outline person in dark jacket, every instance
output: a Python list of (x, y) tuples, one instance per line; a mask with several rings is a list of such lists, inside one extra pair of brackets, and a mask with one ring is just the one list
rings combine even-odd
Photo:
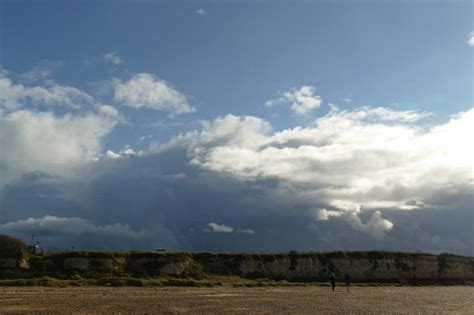
[(344, 277), (345, 285), (346, 283), (347, 292), (349, 292), (350, 285), (352, 281), (352, 279), (351, 275), (347, 272), (346, 272)]
[(335, 291), (336, 282), (336, 278), (334, 272), (331, 272), (331, 274), (329, 276), (330, 283), (332, 288), (332, 291)]

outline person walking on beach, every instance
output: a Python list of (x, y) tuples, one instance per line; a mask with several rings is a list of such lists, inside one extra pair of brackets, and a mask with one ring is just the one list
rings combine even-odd
[(345, 285), (346, 283), (347, 292), (349, 292), (350, 285), (352, 281), (352, 279), (351, 275), (347, 272), (346, 272), (344, 277)]
[(330, 283), (332, 288), (332, 291), (335, 291), (336, 281), (335, 273), (333, 272), (331, 272), (331, 274), (329, 276)]

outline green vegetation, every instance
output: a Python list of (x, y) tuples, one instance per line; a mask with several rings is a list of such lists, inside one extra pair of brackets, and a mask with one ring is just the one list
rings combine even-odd
[(20, 260), (26, 258), (28, 253), (26, 245), (20, 240), (16, 238), (10, 236), (4, 235), (0, 235), (0, 258), (12, 258)]
[(204, 274), (201, 267), (192, 257), (191, 253), (171, 252), (129, 251), (71, 251), (45, 254), (41, 256), (30, 256), (30, 266), (34, 277), (51, 277), (61, 279), (75, 279), (79, 277), (85, 279), (96, 279), (106, 277), (112, 278), (117, 277), (144, 278), (149, 279), (156, 278), (167, 273), (175, 273), (176, 277), (200, 280), (204, 278)]
[[(345, 252), (344, 251), (299, 253), (295, 251), (284, 253), (230, 253), (151, 251), (132, 250), (126, 251), (85, 251), (81, 250), (46, 253), (42, 255), (28, 255), (26, 247), (20, 240), (2, 235), (0, 239), (0, 280), (0, 285), (22, 285), (61, 286), (84, 285), (125, 286), (209, 286), (222, 285), (221, 281), (209, 281), (215, 277), (230, 285), (239, 286), (273, 286), (326, 285), (328, 272), (335, 272), (339, 280), (349, 267), (358, 266), (359, 270), (353, 277), (354, 281), (361, 284), (376, 283), (412, 284), (425, 282), (431, 284), (439, 280), (448, 284), (450, 280), (463, 281), (474, 280), (474, 258), (444, 254), (437, 256), (428, 254), (379, 251)], [(433, 265), (435, 275), (416, 279), (415, 261), (420, 257), (424, 263), (429, 262)], [(457, 273), (454, 278), (449, 279), (452, 266), (463, 265), (468, 275), (461, 280)]]

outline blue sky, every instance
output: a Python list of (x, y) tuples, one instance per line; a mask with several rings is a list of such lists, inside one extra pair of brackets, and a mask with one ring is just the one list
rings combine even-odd
[[(305, 208), (295, 215), (287, 247), (309, 248), (312, 239), (349, 225), (361, 239), (353, 248), (378, 247), (409, 249), (410, 239), (402, 239), (397, 222), (411, 213), (415, 218), (422, 207), (437, 210), (441, 206), (430, 199), (451, 184), (461, 200), (460, 216), (472, 224), (472, 177), (464, 175), (472, 168), (472, 151), (462, 145), (468, 141), (458, 135), (466, 135), (473, 102), (473, 16), (473, 1), (78, 1), (4, 1), (0, 2), (0, 64), (3, 68), (0, 102), (0, 151), (12, 151), (0, 164), (4, 179), (0, 184), (0, 229), (23, 236), (23, 220), (78, 220), (99, 230), (117, 224), (131, 230), (132, 245), (145, 247), (157, 240), (141, 221), (114, 214), (107, 203), (118, 203), (114, 196), (123, 189), (116, 177), (150, 192), (150, 196), (140, 191), (139, 204), (129, 205), (145, 217), (154, 212), (169, 237), (170, 246), (178, 248), (202, 248), (189, 240), (204, 237), (209, 249), (256, 249), (232, 238), (220, 243), (210, 240), (210, 231), (258, 238), (271, 250), (265, 239), (282, 224), (258, 224), (273, 205), (268, 196), (273, 196), (291, 209)], [(447, 236), (422, 220), (415, 228), (427, 239), (415, 249), (473, 252), (467, 225), (459, 234)], [(222, 205), (208, 205), (209, 200), (196, 201), (191, 187), (214, 176), (231, 181), (225, 194), (230, 200)], [(154, 185), (148, 172), (156, 166), (162, 176), (188, 176), (193, 179), (177, 188), (181, 201), (152, 196), (156, 187), (170, 189), (161, 177)], [(35, 201), (18, 203), (23, 187), (33, 179), (47, 200), (39, 213), (30, 210)], [(219, 207), (242, 207), (237, 200), (243, 199), (262, 211), (237, 219)], [(408, 176), (415, 169), (424, 169), (415, 176), (420, 183), (442, 169), (450, 171), (428, 191)], [(100, 188), (76, 195), (78, 186), (104, 181), (115, 187), (106, 193)], [(376, 157), (382, 168), (375, 170), (357, 159), (360, 155), (368, 161), (385, 150), (390, 153)], [(268, 204), (245, 190), (254, 186), (267, 192)], [(144, 200), (159, 203), (166, 199), (170, 213), (154, 210)], [(351, 247), (337, 237), (318, 248)], [(176, 213), (189, 217), (188, 211), (202, 214), (178, 225)], [(60, 200), (42, 192), (70, 188)], [(334, 167), (347, 157), (353, 168), (342, 172)], [(32, 138), (30, 134), (50, 136), (42, 149), (33, 145), (45, 140)], [(210, 185), (208, 196), (219, 196), (219, 187)], [(386, 135), (376, 145), (366, 139)], [(293, 201), (286, 195), (296, 191), (301, 197)], [(414, 145), (424, 149), (419, 152), (402, 149)], [(40, 178), (54, 176), (57, 184)], [(330, 143), (335, 147), (328, 152), (323, 146)], [(141, 176), (131, 179), (127, 174), (136, 172)], [(55, 210), (67, 206), (76, 212)], [(392, 161), (398, 154), (409, 159)], [(447, 201), (438, 201), (448, 208), (454, 206)], [(295, 233), (304, 225), (308, 233)], [(8, 223), (20, 225), (10, 231)], [(266, 234), (258, 231), (260, 226), (268, 229)], [(319, 226), (333, 221), (334, 227)], [(458, 172), (462, 179), (451, 180)], [(118, 246), (111, 241), (103, 246)], [(385, 172), (394, 165), (394, 173)], [(197, 236), (189, 231), (203, 232)]]
[[(399, 104), (404, 107), (428, 109), (444, 116), (469, 107), (472, 99), (472, 49), (466, 46), (465, 39), (472, 26), (472, 1), (439, 2), (415, 1), (350, 1), (278, 2), (274, 4), (264, 1), (253, 2), (227, 1), (223, 3), (182, 1), (176, 3), (156, 1), (120, 1), (115, 4), (108, 1), (67, 3), (63, 1), (15, 2), (3, 1), (3, 12), (1, 61), (8, 71), (25, 72), (42, 60), (63, 61), (56, 77), (58, 81), (85, 88), (88, 82), (111, 78), (111, 65), (97, 64), (89, 68), (80, 63), (85, 59), (99, 59), (108, 51), (115, 51), (126, 61), (115, 70), (132, 73), (149, 72), (171, 82), (192, 99), (199, 110), (195, 115), (208, 119), (231, 112), (237, 114), (268, 115), (261, 105), (278, 91), (307, 84), (315, 86), (326, 102), (338, 103), (341, 98), (351, 97), (356, 105), (384, 105)], [(207, 13), (206, 17), (196, 14), (196, 10), (202, 7)], [(282, 121), (282, 126), (292, 122)]]

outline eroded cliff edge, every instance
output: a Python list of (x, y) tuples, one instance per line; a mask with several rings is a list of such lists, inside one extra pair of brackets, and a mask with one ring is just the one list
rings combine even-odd
[(329, 272), (335, 272), (337, 277), (342, 278), (345, 272), (350, 272), (355, 282), (396, 282), (405, 281), (411, 283), (467, 283), (474, 280), (474, 257), (468, 257), (444, 254), (434, 255), (417, 253), (369, 252), (290, 253), (269, 254), (209, 253), (128, 251), (75, 251), (45, 254), (41, 256), (30, 256), (25, 259), (0, 259), (0, 278), (6, 279), (19, 278), (51, 277), (59, 279), (93, 279), (119, 277), (150, 279), (162, 277), (170, 277), (194, 279), (204, 279), (210, 276), (235, 276), (251, 279), (266, 278), (274, 280), (282, 280), (302, 282), (311, 282), (326, 281)]

